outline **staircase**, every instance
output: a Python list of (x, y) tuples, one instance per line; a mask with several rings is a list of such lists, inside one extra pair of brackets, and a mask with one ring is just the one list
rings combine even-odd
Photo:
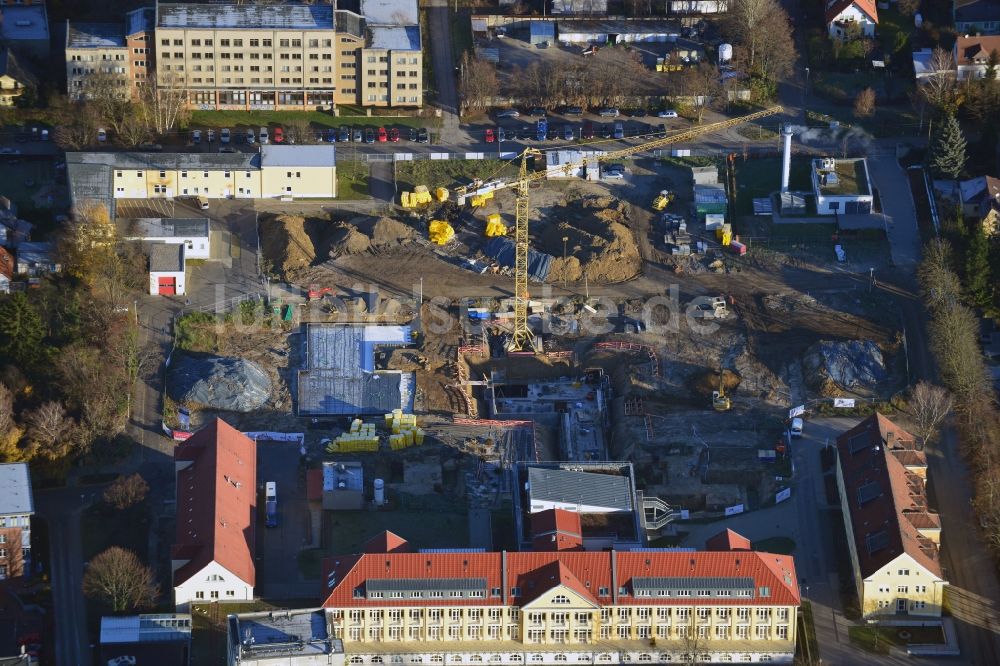
[(673, 520), (676, 514), (671, 507), (658, 497), (650, 497), (644, 496), (642, 499), (644, 526), (646, 530), (657, 530), (661, 529)]

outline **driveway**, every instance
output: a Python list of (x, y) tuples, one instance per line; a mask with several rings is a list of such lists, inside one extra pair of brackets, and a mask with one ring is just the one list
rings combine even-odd
[(429, 33), (427, 37), (431, 42), (433, 67), (437, 92), (437, 105), (442, 113), (441, 136), (456, 137), (460, 131), (458, 114), (459, 110), (459, 100), (454, 72), (456, 64), (454, 60), (451, 33), (451, 16), (448, 0), (430, 0), (425, 6), (427, 12)]
[(887, 156), (869, 157), (868, 164), (873, 187), (879, 191), (881, 204), (886, 218), (887, 231), (893, 263), (898, 266), (914, 267), (920, 260), (920, 239), (915, 208), (906, 174), (893, 155)]

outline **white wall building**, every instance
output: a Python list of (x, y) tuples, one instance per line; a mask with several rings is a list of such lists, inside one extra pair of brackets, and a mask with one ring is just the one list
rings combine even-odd
[(872, 213), (873, 197), (866, 160), (864, 158), (852, 159), (819, 158), (812, 161), (811, 176), (816, 201), (817, 215), (863, 215)]
[(186, 271), (185, 248), (182, 244), (168, 243), (155, 243), (150, 246), (149, 257), (149, 295), (161, 295), (165, 296), (182, 295), (186, 294)]
[(874, 37), (878, 19), (877, 9), (874, 0), (828, 0), (824, 16), (828, 29), (830, 37), (836, 39), (842, 39), (848, 36), (852, 26), (857, 25), (860, 30), (860, 34), (866, 37)]
[(207, 218), (138, 218), (130, 222), (129, 235), (126, 239), (144, 241), (152, 243), (174, 244), (185, 245), (185, 260), (192, 259), (210, 259), (210, 225)]

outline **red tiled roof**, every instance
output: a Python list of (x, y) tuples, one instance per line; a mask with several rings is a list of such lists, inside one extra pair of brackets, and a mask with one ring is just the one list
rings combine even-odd
[(4, 247), (0, 246), (0, 274), (10, 279), (14, 277), (15, 263), (13, 255)]
[(531, 526), (533, 538), (533, 549), (554, 551), (563, 550), (579, 550), (583, 549), (581, 518), (579, 513), (556, 508), (546, 510), (531, 514)]
[[(923, 479), (908, 470), (892, 452), (896, 449), (912, 450), (914, 437), (880, 414), (875, 414), (837, 438), (840, 470), (843, 476), (846, 495), (844, 499), (849, 508), (854, 542), (862, 577), (868, 577), (905, 552), (936, 577), (942, 574), (937, 549), (918, 533), (917, 527), (905, 516), (910, 511), (927, 512), (927, 498)], [(863, 505), (860, 498), (863, 494), (866, 498)], [(870, 550), (869, 543), (878, 545)]]
[(413, 551), (408, 541), (390, 531), (386, 530), (368, 540), (362, 547), (362, 551), (366, 553), (408, 553)]
[(958, 36), (955, 45), (955, 58), (957, 65), (965, 66), (974, 65), (977, 59), (985, 62), (989, 57), (992, 51), (996, 50), (1000, 53), (1000, 35), (990, 36)]
[(323, 470), (319, 468), (307, 470), (306, 477), (307, 501), (322, 501), (323, 479)]
[(728, 528), (723, 531), (709, 538), (706, 542), (706, 550), (713, 551), (748, 551), (752, 549), (752, 545), (750, 540), (734, 531)]
[[(324, 607), (389, 606), (400, 603), (389, 599), (369, 599), (355, 596), (355, 590), (363, 590), (365, 581), (371, 579), (484, 578), (487, 584), (487, 599), (447, 599), (447, 605), (503, 605), (507, 603), (523, 605), (557, 584), (562, 584), (599, 604), (611, 605), (620, 586), (628, 592), (618, 596), (618, 604), (690, 604), (690, 598), (635, 598), (631, 593), (633, 577), (699, 578), (751, 578), (756, 592), (752, 600), (741, 597), (713, 597), (705, 602), (717, 605), (798, 605), (799, 593), (793, 557), (755, 552), (604, 552), (435, 553), (397, 554), (367, 554), (328, 559), (325, 566), (328, 585), (323, 603)], [(441, 599), (407, 599), (407, 604), (427, 606), (442, 605)], [(508, 598), (512, 588), (518, 588), (521, 596), (515, 599)], [(767, 598), (761, 596), (761, 587), (769, 589)], [(500, 596), (491, 595), (494, 589), (502, 591)]]
[(254, 541), (256, 494), (256, 447), (255, 442), (218, 418), (175, 449), (175, 462), (191, 462), (176, 474), (177, 517), (176, 539), (171, 551), (171, 558), (190, 560), (174, 573), (174, 585), (179, 585), (214, 561), (251, 586), (255, 584)]
[(825, 19), (827, 26), (831, 23), (845, 10), (854, 5), (860, 11), (871, 19), (874, 23), (878, 24), (878, 15), (875, 0), (831, 0), (828, 4), (825, 13)]

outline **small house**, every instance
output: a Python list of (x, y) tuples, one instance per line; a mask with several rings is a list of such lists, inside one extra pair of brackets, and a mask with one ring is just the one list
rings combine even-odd
[(35, 87), (37, 82), (34, 76), (20, 65), (11, 49), (3, 45), (0, 49), (0, 106), (5, 107), (13, 106), (18, 98), (27, 90)]
[(851, 159), (836, 159), (827, 157), (813, 160), (811, 171), (813, 190), (816, 199), (817, 215), (864, 215), (872, 213), (873, 196), (868, 173), (867, 164), (865, 158)]
[[(986, 74), (993, 52), (1000, 60), (1000, 36), (959, 36), (956, 40), (954, 47), (954, 58), (956, 69), (956, 76), (959, 80), (983, 78)], [(1000, 79), (1000, 67), (997, 67), (994, 76)]]
[(959, 35), (979, 34), (984, 35), (994, 35), (1000, 33), (1000, 0), (955, 0), (953, 7), (953, 14), (955, 29)]
[(185, 276), (186, 266), (184, 245), (179, 244), (155, 243), (150, 246), (149, 258), (149, 294), (154, 295), (184, 295), (186, 290), (186, 283)]
[(827, 0), (824, 18), (831, 38), (842, 40), (849, 37), (856, 27), (860, 36), (869, 38), (874, 37), (878, 19), (877, 9), (874, 0)]
[(54, 261), (52, 242), (21, 242), (16, 249), (16, 273), (26, 275), (30, 277), (39, 277), (51, 273), (61, 272), (62, 266)]

